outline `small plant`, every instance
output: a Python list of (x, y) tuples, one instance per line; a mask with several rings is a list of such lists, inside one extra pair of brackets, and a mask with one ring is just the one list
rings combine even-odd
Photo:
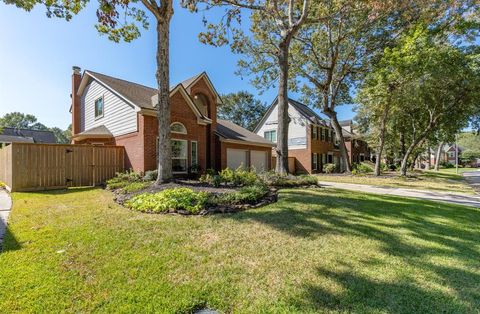
[(123, 188), (133, 182), (141, 182), (143, 181), (143, 177), (138, 173), (131, 171), (121, 173), (117, 173), (115, 177), (109, 180), (107, 180), (106, 185), (108, 189), (113, 190), (121, 188)]
[(122, 188), (123, 191), (128, 193), (135, 192), (139, 191), (149, 186), (150, 184), (150, 182), (132, 182)]
[(0, 181), (0, 189), (2, 189), (6, 188), (6, 184), (4, 182)]
[(130, 208), (138, 211), (145, 212), (159, 213), (166, 212), (173, 210), (185, 210), (193, 214), (197, 213), (204, 208), (207, 203), (209, 196), (209, 194), (205, 192), (196, 192), (188, 188), (172, 188), (174, 189), (169, 189), (153, 194), (147, 193), (136, 196), (126, 202), (125, 205)]
[(207, 174), (203, 174), (199, 179), (200, 182), (205, 183), (209, 185), (211, 185), (215, 187), (219, 187), (222, 181), (220, 175), (205, 173)]
[(157, 179), (158, 175), (158, 170), (149, 170), (151, 171), (146, 171), (144, 176), (143, 179), (145, 181), (155, 181)]
[(335, 164), (331, 163), (329, 163), (324, 165), (324, 169), (325, 173), (330, 174), (335, 172), (336, 168)]

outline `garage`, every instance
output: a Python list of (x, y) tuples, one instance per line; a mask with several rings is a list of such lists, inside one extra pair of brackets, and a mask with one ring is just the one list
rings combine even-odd
[(241, 166), (243, 167), (247, 167), (248, 165), (248, 150), (234, 149), (229, 148), (228, 150), (227, 148), (227, 167), (231, 169), (236, 169)]
[(268, 158), (267, 153), (266, 151), (262, 151), (252, 150), (250, 153), (250, 166), (254, 168), (256, 172), (261, 172), (267, 170), (268, 170)]

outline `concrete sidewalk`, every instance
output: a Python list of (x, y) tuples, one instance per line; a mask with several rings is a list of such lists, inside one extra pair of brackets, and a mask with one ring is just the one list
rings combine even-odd
[(319, 184), (324, 187), (356, 191), (356, 192), (360, 192), (385, 195), (390, 195), (415, 198), (449, 203), (470, 206), (480, 208), (480, 196), (474, 195), (451, 193), (431, 191), (432, 190), (419, 190), (380, 186), (375, 186), (359, 184), (328, 182), (319, 181)]
[(1, 251), (3, 239), (4, 235), (6, 231), (7, 221), (8, 216), (9, 216), (12, 205), (12, 201), (8, 192), (2, 189), (0, 189), (0, 251)]

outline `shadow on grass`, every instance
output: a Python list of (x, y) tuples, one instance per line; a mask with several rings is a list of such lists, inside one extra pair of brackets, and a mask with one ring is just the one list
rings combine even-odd
[(15, 237), (8, 227), (9, 226), (5, 224), (1, 218), (0, 221), (0, 256), (3, 252), (12, 251), (13, 251), (21, 249), (21, 245), (20, 244)]
[[(389, 196), (363, 195), (358, 193), (333, 191), (331, 195), (311, 190), (283, 191), (278, 203), (262, 209), (245, 212), (219, 219), (231, 219), (242, 222), (252, 221), (259, 222), (295, 237), (314, 238), (329, 234), (334, 234), (359, 237), (378, 242), (381, 250), (389, 256), (399, 258), (411, 266), (426, 274), (434, 273), (443, 288), (447, 287), (455, 292), (449, 294), (439, 289), (420, 287), (410, 278), (396, 282), (382, 282), (360, 275), (348, 261), (337, 261), (344, 264), (341, 271), (318, 267), (318, 276), (335, 282), (343, 287), (341, 294), (334, 294), (319, 286), (304, 285), (304, 296), (291, 301), (296, 307), (305, 309), (371, 312), (376, 311), (420, 313), (457, 312), (470, 312), (480, 306), (480, 274), (462, 269), (480, 269), (480, 253), (478, 247), (480, 240), (480, 231), (477, 224), (480, 219), (480, 210), (476, 208)], [(432, 260), (454, 258), (460, 261), (458, 266), (446, 267)], [(389, 260), (377, 260), (386, 267), (390, 267)], [(373, 261), (359, 261), (366, 267)]]
[(22, 195), (27, 195), (27, 194), (32, 196), (41, 195), (62, 195), (78, 193), (91, 191), (94, 190), (103, 188), (99, 186), (98, 186), (96, 187), (79, 187), (67, 188), (51, 190), (31, 191), (25, 192), (15, 192), (15, 194)]

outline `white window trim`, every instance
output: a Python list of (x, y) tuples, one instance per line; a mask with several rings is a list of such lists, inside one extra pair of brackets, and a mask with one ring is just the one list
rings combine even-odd
[[(95, 99), (94, 102), (94, 119), (96, 120), (100, 119), (104, 117), (105, 109), (105, 101), (103, 93), (102, 96)], [(97, 116), (96, 113), (97, 111), (96, 104), (99, 99), (102, 99), (102, 114)]]
[(271, 130), (265, 130), (264, 133), (264, 138), (268, 140), (270, 140), (265, 137), (266, 135), (266, 133), (270, 133), (275, 132), (275, 135), (272, 142), (275, 143), (277, 143), (277, 130), (275, 129)]
[[(190, 153), (191, 157), (190, 166), (193, 166), (194, 164), (198, 166), (198, 141), (191, 141), (190, 144)], [(193, 145), (195, 142), (196, 147), (195, 162), (193, 162), (193, 153), (192, 155), (193, 149)]]
[[(172, 160), (175, 159), (183, 160), (184, 158), (186, 161), (186, 170), (184, 171), (173, 171), (173, 169), (172, 169), (172, 173), (175, 174), (184, 174), (188, 173), (188, 142), (187, 140), (177, 139), (171, 139), (171, 141), (176, 141), (185, 142), (187, 147), (187, 153), (185, 158), (171, 157)], [(173, 168), (173, 164), (172, 167)]]
[[(180, 122), (175, 122), (171, 123), (170, 127), (170, 131), (171, 133), (180, 134), (187, 134), (187, 130), (184, 124)], [(172, 131), (171, 129), (173, 125), (176, 125), (174, 124), (178, 124), (182, 126), (185, 131), (184, 132)]]
[(319, 139), (318, 138), (318, 131), (316, 126), (314, 125), (312, 125), (312, 138), (315, 140)]
[(313, 165), (312, 170), (318, 170), (318, 153), (313, 153)]

